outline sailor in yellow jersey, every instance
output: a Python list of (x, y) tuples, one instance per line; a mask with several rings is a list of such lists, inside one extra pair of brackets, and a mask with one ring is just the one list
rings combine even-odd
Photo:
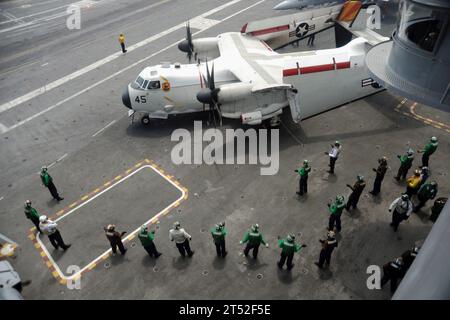
[(120, 34), (119, 37), (119, 39), (118, 39), (122, 49), (123, 54), (124, 53), (128, 52), (127, 51), (125, 47), (125, 38), (123, 34)]

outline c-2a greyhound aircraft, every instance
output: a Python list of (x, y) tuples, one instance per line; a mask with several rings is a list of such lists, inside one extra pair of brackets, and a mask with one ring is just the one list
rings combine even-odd
[[(223, 33), (214, 38), (192, 39), (189, 28), (187, 30), (187, 39), (178, 45), (181, 50), (187, 52), (189, 58), (194, 54), (213, 58), (208, 62), (189, 64), (163, 64), (144, 68), (134, 81), (129, 84), (122, 97), (123, 104), (130, 109), (129, 116), (136, 112), (144, 114), (141, 120), (143, 124), (148, 124), (151, 118), (166, 119), (171, 115), (204, 111), (207, 105), (215, 126), (223, 117), (241, 120), (242, 124), (257, 125), (266, 120), (273, 126), (279, 125), (279, 117), (285, 107), (289, 106), (293, 121), (296, 122), (374, 93), (382, 89), (370, 78), (364, 59), (367, 51), (373, 44), (389, 40), (367, 29), (365, 13), (357, 1), (350, 1), (344, 5), (335, 20), (345, 31), (352, 32), (358, 36), (343, 47), (324, 50), (278, 54), (264, 41), (255, 36), (237, 32)], [(355, 26), (353, 31), (349, 25)], [(268, 35), (264, 33), (266, 40)]]

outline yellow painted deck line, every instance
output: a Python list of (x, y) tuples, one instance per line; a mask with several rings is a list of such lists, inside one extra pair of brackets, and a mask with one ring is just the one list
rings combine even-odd
[[(89, 199), (89, 194), (81, 197), (88, 201), (78, 201), (71, 204), (70, 208), (78, 203), (77, 207), (67, 212), (62, 216), (54, 221), (58, 221), (93, 200), (116, 185), (145, 168), (148, 167), (157, 173), (180, 191), (181, 196), (145, 223), (146, 224), (153, 224), (158, 221), (158, 217), (168, 213), (174, 208), (179, 206), (181, 202), (187, 198), (188, 189), (182, 186), (170, 175), (165, 174), (163, 170), (159, 167), (153, 164), (155, 162), (146, 159), (133, 167), (138, 169), (125, 176), (117, 176), (111, 181), (106, 182), (103, 186), (110, 185), (111, 186), (102, 190), (99, 188), (95, 189), (91, 194), (96, 194)], [(33, 241), (41, 256), (49, 260), (44, 262), (50, 270), (53, 276), (61, 283), (67, 283), (67, 280), (79, 277), (87, 271), (95, 268), (100, 260), (105, 260), (110, 256), (111, 250), (110, 248), (78, 272), (67, 277), (65, 276), (44, 245), (41, 241), (39, 237), (35, 237), (34, 241)], [(127, 242), (135, 238), (140, 229), (140, 226), (129, 234), (123, 241)], [(65, 212), (64, 208), (61, 212), (61, 213)], [(144, 161), (147, 165), (143, 166)], [(121, 177), (121, 179), (117, 179), (117, 177)], [(113, 185), (112, 181), (116, 181)], [(147, 164), (152, 163), (152, 165)]]

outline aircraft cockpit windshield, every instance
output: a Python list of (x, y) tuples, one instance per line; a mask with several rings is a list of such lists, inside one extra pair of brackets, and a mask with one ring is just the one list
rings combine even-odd
[(141, 89), (145, 90), (149, 90), (160, 89), (161, 85), (159, 80), (154, 81), (152, 80), (145, 80), (140, 76), (139, 75), (135, 81), (135, 82), (139, 87)]

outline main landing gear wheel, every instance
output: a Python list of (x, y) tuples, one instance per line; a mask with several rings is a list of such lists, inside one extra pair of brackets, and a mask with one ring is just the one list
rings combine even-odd
[(143, 116), (141, 119), (141, 123), (144, 125), (148, 125), (150, 124), (150, 120), (149, 116), (145, 115), (147, 116)]
[(273, 117), (269, 119), (268, 123), (270, 128), (277, 128), (279, 127), (281, 123), (281, 119), (278, 115)]

